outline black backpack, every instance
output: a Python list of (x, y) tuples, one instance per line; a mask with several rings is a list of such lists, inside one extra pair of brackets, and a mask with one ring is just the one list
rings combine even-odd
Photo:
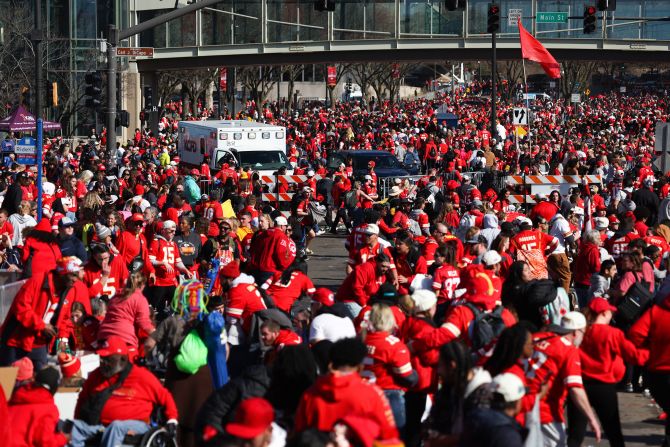
[(502, 317), (503, 305), (498, 305), (490, 312), (484, 312), (472, 303), (463, 304), (470, 309), (474, 313), (474, 318), (469, 327), (468, 331), (473, 351), (477, 351), (488, 346), (501, 335), (500, 334), (506, 327)]
[(437, 156), (437, 152), (435, 148), (436, 147), (431, 147), (431, 148), (429, 152), (430, 157), (435, 157)]
[(351, 209), (356, 208), (358, 203), (357, 195), (356, 190), (351, 190), (346, 193), (344, 197), (344, 204), (346, 208)]
[(638, 277), (637, 273), (634, 273), (636, 280), (630, 287), (621, 302), (617, 307), (617, 311), (614, 319), (617, 327), (625, 330), (631, 327), (653, 303), (653, 294), (649, 291), (650, 284), (642, 278)]

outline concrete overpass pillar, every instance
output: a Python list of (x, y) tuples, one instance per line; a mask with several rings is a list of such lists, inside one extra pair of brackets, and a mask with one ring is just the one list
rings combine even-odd
[(122, 98), (122, 108), (129, 112), (130, 120), (128, 129), (123, 128), (123, 134), (122, 141), (125, 142), (130, 138), (134, 137), (134, 129), (142, 127), (139, 118), (139, 114), (142, 109), (142, 94), (140, 74), (135, 62), (130, 62), (128, 70), (122, 74), (122, 81), (124, 94)]

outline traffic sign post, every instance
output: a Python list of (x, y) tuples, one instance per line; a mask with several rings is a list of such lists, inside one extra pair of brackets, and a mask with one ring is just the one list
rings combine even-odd
[(571, 93), (571, 103), (580, 103), (581, 101), (581, 95), (577, 93), (573, 93), (572, 95)]
[(37, 143), (35, 139), (31, 137), (27, 136), (18, 141), (14, 148), (14, 151), (16, 155), (16, 162), (20, 164), (28, 165), (32, 165), (36, 164), (36, 153)]
[(36, 124), (36, 129), (37, 139), (35, 148), (35, 152), (37, 165), (37, 220), (38, 222), (42, 219), (43, 191), (43, 168), (42, 164), (43, 160), (43, 120), (39, 118)]
[(654, 163), (654, 164), (664, 175), (670, 168), (670, 123), (664, 122), (657, 122), (655, 130), (655, 151), (659, 154)]
[(568, 23), (568, 12), (537, 12), (536, 17), (536, 23), (561, 23), (565, 24)]
[(515, 108), (513, 111), (513, 125), (518, 126), (523, 126), (528, 125), (528, 116), (527, 109), (523, 108)]

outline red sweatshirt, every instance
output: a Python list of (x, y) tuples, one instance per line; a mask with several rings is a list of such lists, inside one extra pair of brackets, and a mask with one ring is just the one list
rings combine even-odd
[[(178, 419), (177, 408), (171, 394), (150, 371), (142, 367), (134, 365), (122, 386), (115, 390), (102, 409), (100, 420), (103, 425), (107, 425), (116, 420), (137, 420), (149, 422), (154, 405), (164, 406), (166, 419)], [(104, 378), (98, 368), (89, 375), (79, 395), (75, 412), (75, 418), (79, 418), (82, 404), (92, 395), (99, 392), (115, 383), (118, 378), (118, 374), (109, 379)]]
[[(436, 368), (439, 358), (439, 349), (431, 348), (420, 350), (414, 350), (411, 355), (411, 363), (413, 368), (417, 373), (419, 377), (418, 383), (411, 389), (414, 391), (433, 392), (437, 390), (437, 379)], [(434, 324), (426, 319), (410, 316), (406, 320), (402, 328), (401, 336), (405, 344), (420, 339), (434, 330)]]
[(648, 359), (650, 353), (644, 349), (638, 350), (630, 341), (626, 339), (622, 331), (609, 325), (601, 324), (593, 324), (587, 330), (580, 348), (580, 357), (583, 378), (608, 383), (617, 383), (623, 378), (626, 367), (624, 362), (637, 365), (644, 365)]
[(385, 282), (385, 276), (377, 276), (376, 267), (376, 262), (373, 260), (357, 266), (352, 271), (345, 279), (339, 288), (335, 297), (337, 301), (348, 302), (355, 302), (362, 306), (365, 306), (369, 298), (376, 293), (380, 285)]
[(646, 366), (649, 371), (656, 372), (670, 372), (670, 301), (667, 297), (661, 304), (655, 305), (644, 313), (640, 318), (630, 329), (627, 334), (629, 339), (636, 347), (641, 348), (643, 347), (649, 349), (649, 359)]
[(390, 406), (383, 393), (378, 387), (363, 380), (358, 373), (343, 374), (335, 372), (318, 378), (315, 384), (304, 393), (296, 413), (294, 430), (297, 434), (308, 428), (316, 428), (322, 431), (330, 431), (336, 422), (345, 416), (351, 414), (368, 418), (376, 422), (380, 427), (380, 439), (387, 439), (398, 438), (398, 433)]
[(8, 423), (12, 430), (12, 435), (9, 441), (4, 438), (3, 445), (7, 447), (31, 447), (35, 446), (46, 447), (58, 447), (66, 445), (68, 441), (64, 435), (55, 431), (59, 418), (59, 412), (54, 402), (54, 398), (48, 390), (42, 386), (30, 384), (19, 388), (15, 391), (9, 404), (9, 412)]

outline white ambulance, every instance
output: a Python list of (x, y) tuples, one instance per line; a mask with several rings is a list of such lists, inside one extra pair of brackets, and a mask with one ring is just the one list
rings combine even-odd
[(199, 167), (207, 155), (209, 162), (210, 169), (218, 171), (225, 162), (230, 166), (250, 166), (252, 170), (262, 175), (271, 175), (281, 167), (286, 166), (288, 174), (292, 173), (292, 168), (286, 155), (286, 131), (284, 127), (242, 120), (220, 120), (218, 121), (182, 121), (178, 123), (178, 152), (182, 163)]

